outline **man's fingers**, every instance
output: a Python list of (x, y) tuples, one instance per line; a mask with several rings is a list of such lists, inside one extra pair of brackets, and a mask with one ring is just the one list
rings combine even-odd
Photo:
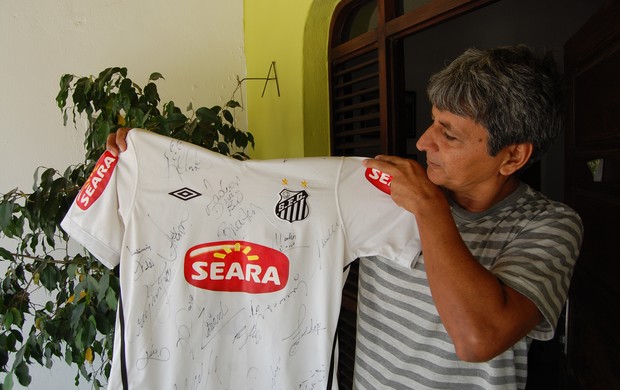
[(367, 168), (376, 169), (382, 172), (387, 173), (386, 170), (389, 170), (390, 166), (394, 165), (393, 164), (383, 161), (380, 160), (375, 158), (376, 159), (369, 159), (363, 160), (363, 166)]
[(391, 163), (395, 163), (399, 161), (400, 160), (404, 160), (401, 158), (396, 156), (384, 155), (378, 155), (374, 157), (377, 160), (383, 161)]
[(125, 151), (127, 147), (126, 140), (127, 134), (130, 129), (126, 128), (120, 128), (114, 133), (110, 133), (107, 138), (106, 143), (106, 149), (111, 152), (115, 155), (117, 155), (121, 152)]
[(401, 166), (408, 163), (408, 160), (399, 157), (393, 156), (383, 155), (379, 155), (372, 159), (368, 159), (363, 161), (363, 165), (367, 168), (371, 168), (376, 169), (385, 173), (393, 172), (396, 167)]
[(106, 149), (112, 153), (113, 155), (118, 156), (119, 152), (120, 152), (118, 146), (117, 148), (116, 139), (116, 133), (111, 133), (107, 135), (106, 144)]
[(129, 128), (119, 128), (116, 133), (116, 143), (119, 148), (121, 151), (125, 151), (127, 147), (126, 140), (127, 135), (130, 130)]

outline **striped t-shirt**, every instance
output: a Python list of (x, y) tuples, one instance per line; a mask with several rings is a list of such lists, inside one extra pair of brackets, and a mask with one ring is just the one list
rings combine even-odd
[(411, 270), (378, 257), (362, 258), (360, 264), (355, 375), (354, 384), (355, 389), (524, 389), (527, 378), (527, 354), (531, 339), (546, 340), (551, 339), (566, 297), (574, 264), (581, 244), (583, 229), (579, 216), (565, 205), (548, 199), (524, 183), (514, 193), (483, 213), (470, 213), (453, 203), (452, 214), (464, 241), (474, 256), (503, 282), (532, 300), (537, 306), (544, 318), (530, 333), (511, 348), (488, 362), (480, 363), (463, 362), (456, 355), (453, 344), (441, 321), (433, 301), (426, 276), (423, 254)]

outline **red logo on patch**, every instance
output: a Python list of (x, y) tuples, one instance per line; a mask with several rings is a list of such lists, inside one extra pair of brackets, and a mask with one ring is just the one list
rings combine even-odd
[(100, 196), (106, 187), (111, 177), (117, 162), (118, 158), (108, 151), (105, 151), (101, 156), (89, 177), (82, 187), (76, 198), (76, 202), (79, 208), (86, 211)]
[(186, 281), (193, 286), (206, 290), (219, 291), (257, 293), (267, 293), (282, 290), (287, 283), (289, 274), (289, 260), (286, 255), (274, 249), (257, 244), (241, 241), (222, 241), (197, 245), (189, 249), (185, 254), (184, 273)]
[(370, 183), (380, 190), (387, 194), (391, 194), (390, 181), (391, 183), (392, 178), (391, 176), (380, 171), (376, 169), (371, 168), (367, 168), (365, 172), (365, 176)]

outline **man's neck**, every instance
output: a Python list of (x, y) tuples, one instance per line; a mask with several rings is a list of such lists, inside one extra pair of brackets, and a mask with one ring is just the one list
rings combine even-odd
[(516, 190), (519, 186), (519, 180), (516, 178), (511, 176), (510, 178), (492, 188), (476, 188), (474, 191), (458, 193), (448, 190), (446, 190), (447, 195), (456, 203), (464, 209), (471, 212), (482, 212), (487, 210), (505, 198)]

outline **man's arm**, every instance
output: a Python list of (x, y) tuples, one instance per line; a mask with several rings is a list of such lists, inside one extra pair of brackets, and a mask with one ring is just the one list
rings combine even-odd
[(365, 166), (377, 169), (392, 176), (391, 187), (392, 197), (396, 203), (414, 214), (417, 220), (427, 276), (434, 302), (444, 325), (454, 344), (458, 357), (465, 361), (486, 361), (502, 353), (530, 332), (542, 320), (542, 315), (533, 302), (502, 282), (475, 259), (463, 241), (453, 219), (448, 201), (440, 188), (430, 182), (423, 167), (413, 161), (390, 157), (386, 160), (365, 160)]

